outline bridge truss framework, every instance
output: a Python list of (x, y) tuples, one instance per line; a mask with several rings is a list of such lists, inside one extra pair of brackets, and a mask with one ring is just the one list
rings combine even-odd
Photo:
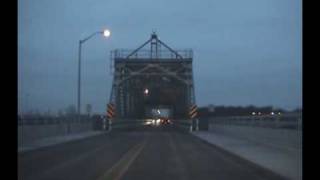
[(130, 119), (143, 118), (145, 115), (145, 111), (146, 107), (158, 107), (163, 106), (172, 108), (174, 112), (174, 118), (179, 119), (184, 118), (188, 116), (188, 110), (191, 105), (195, 104), (195, 98), (193, 74), (192, 64), (193, 58), (193, 53), (191, 49), (183, 50), (174, 50), (160, 40), (156, 34), (152, 32), (150, 39), (134, 50), (118, 49), (111, 51), (111, 59), (113, 66), (113, 79), (109, 102), (115, 105), (116, 119)]

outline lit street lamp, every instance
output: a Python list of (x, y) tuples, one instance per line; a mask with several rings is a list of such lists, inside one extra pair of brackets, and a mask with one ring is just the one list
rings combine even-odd
[(82, 44), (86, 42), (86, 41), (90, 39), (94, 36), (98, 34), (102, 34), (103, 36), (108, 37), (111, 35), (111, 32), (107, 29), (103, 31), (99, 31), (92, 34), (84, 39), (80, 40), (79, 41), (79, 45), (78, 68), (78, 96), (77, 109), (78, 119), (80, 122), (81, 104), (81, 54)]
[(148, 95), (149, 94), (149, 90), (147, 89), (145, 89), (144, 92), (145, 95)]

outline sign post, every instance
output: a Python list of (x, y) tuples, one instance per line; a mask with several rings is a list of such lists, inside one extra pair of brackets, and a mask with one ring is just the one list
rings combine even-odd
[(109, 103), (107, 106), (107, 116), (106, 116), (108, 120), (109, 125), (108, 128), (109, 126), (108, 130), (111, 131), (112, 129), (112, 120), (115, 116), (115, 107), (113, 103)]
[[(191, 120), (190, 132), (191, 131), (193, 130), (192, 126), (193, 126), (194, 119), (197, 115), (197, 105), (193, 104), (195, 105), (192, 105), (189, 109), (189, 116)], [(199, 125), (198, 120), (199, 119), (196, 119), (196, 123), (195, 127), (196, 125), (195, 130), (197, 131), (199, 130), (198, 123)]]

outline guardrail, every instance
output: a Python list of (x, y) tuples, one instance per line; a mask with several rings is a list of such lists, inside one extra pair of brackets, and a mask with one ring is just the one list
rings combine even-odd
[(188, 119), (186, 120), (172, 120), (172, 124), (176, 127), (180, 129), (190, 131), (194, 131), (196, 129), (195, 126), (195, 120), (192, 120)]
[(130, 128), (140, 126), (147, 125), (149, 121), (150, 120), (137, 120), (133, 119), (131, 120), (112, 120), (110, 121), (109, 119), (109, 125), (110, 129), (109, 130), (113, 129), (117, 129)]
[(72, 123), (76, 123), (74, 122), (81, 123), (87, 123), (93, 120), (92, 118), (88, 117), (84, 117), (80, 118), (80, 122), (77, 117), (35, 117), (31, 118), (18, 118), (18, 126), (25, 125), (50, 125), (55, 124)]
[(302, 115), (300, 114), (282, 114), (280, 115), (270, 115), (242, 116), (224, 117), (220, 117), (210, 118), (209, 121), (210, 123), (232, 125), (254, 126), (255, 126), (271, 128), (275, 128), (294, 129), (301, 130), (302, 128)]
[(58, 136), (67, 136), (73, 134), (91, 131), (97, 130), (95, 127), (94, 121), (91, 119), (85, 119), (78, 121), (74, 119), (58, 118), (45, 118), (43, 119), (36, 118), (32, 119), (27, 119), (29, 120), (24, 119), (18, 120), (18, 128), (17, 126), (18, 134), (18, 146), (26, 145), (39, 140), (46, 138)]

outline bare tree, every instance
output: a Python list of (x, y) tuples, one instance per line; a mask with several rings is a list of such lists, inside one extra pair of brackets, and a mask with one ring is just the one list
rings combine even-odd
[(64, 115), (63, 110), (59, 109), (58, 112), (58, 117), (63, 117)]
[(87, 104), (86, 106), (86, 110), (89, 117), (90, 116), (92, 111), (92, 105), (91, 104)]
[(70, 105), (66, 108), (65, 112), (66, 110), (66, 115), (69, 116), (74, 117), (72, 116), (76, 116), (77, 113), (75, 105)]

